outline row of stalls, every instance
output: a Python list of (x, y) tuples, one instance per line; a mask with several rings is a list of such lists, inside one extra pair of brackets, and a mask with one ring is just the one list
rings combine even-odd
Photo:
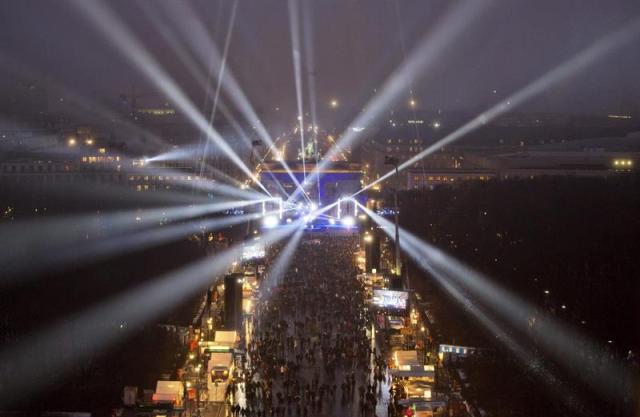
[(436, 391), (436, 358), (427, 355), (426, 336), (427, 332), (426, 323), (416, 307), (418, 303), (410, 291), (391, 289), (389, 278), (380, 273), (364, 273), (357, 276), (363, 285), (374, 321), (376, 342), (381, 352), (386, 355), (387, 363), (391, 379), (394, 409), (403, 416), (440, 417), (448, 413), (447, 395)]
[(391, 355), (390, 371), (396, 399), (405, 415), (426, 417), (443, 416), (447, 413), (447, 396), (436, 391), (436, 364), (425, 364), (417, 350), (394, 350)]

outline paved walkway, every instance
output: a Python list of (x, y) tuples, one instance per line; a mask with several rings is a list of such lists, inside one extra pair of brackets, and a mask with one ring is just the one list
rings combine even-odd
[[(328, 238), (314, 238), (313, 242), (303, 240), (293, 258), (291, 267), (284, 277), (269, 277), (268, 279), (280, 278), (272, 291), (262, 294), (257, 310), (252, 342), (248, 346), (250, 368), (244, 382), (238, 383), (234, 391), (232, 413), (239, 416), (317, 417), (341, 416), (386, 416), (389, 393), (386, 372), (372, 353), (371, 323), (364, 307), (364, 297), (361, 285), (357, 280), (353, 257), (357, 240), (349, 237), (334, 237)], [(379, 381), (382, 373), (384, 381)]]

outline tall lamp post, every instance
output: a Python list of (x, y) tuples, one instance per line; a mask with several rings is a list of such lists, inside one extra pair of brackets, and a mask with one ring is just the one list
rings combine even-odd
[[(251, 146), (249, 160), (249, 165), (251, 169), (253, 169), (255, 148), (262, 145), (262, 141), (260, 140), (254, 140), (251, 142)], [(250, 231), (251, 227), (251, 220), (250, 218), (247, 222), (247, 227), (246, 234), (248, 235), (252, 232)], [(250, 180), (254, 180), (253, 176)]]
[[(395, 275), (399, 277), (401, 276), (401, 266), (400, 249), (399, 226), (399, 218), (398, 195), (398, 187), (394, 187), (394, 191), (395, 233)], [(396, 177), (398, 174), (398, 158), (393, 157), (389, 156), (385, 156), (385, 165), (390, 165), (394, 166)]]

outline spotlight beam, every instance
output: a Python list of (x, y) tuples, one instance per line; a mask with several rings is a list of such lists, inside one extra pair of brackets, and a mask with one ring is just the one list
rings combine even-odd
[[(542, 360), (532, 351), (516, 340), (510, 335), (457, 287), (452, 284), (450, 279), (434, 268), (415, 250), (405, 247), (411, 258), (435, 279), (442, 288), (482, 325), (500, 341), (510, 351), (514, 354), (519, 361), (518, 364), (533, 374), (544, 382), (548, 391), (553, 394), (559, 396), (566, 405), (578, 411), (583, 411), (580, 406), (581, 402), (572, 388), (558, 378), (544, 365)], [(401, 242), (401, 246), (406, 246)]]
[[(620, 364), (610, 360), (600, 350), (595, 343), (584, 336), (554, 320), (538, 315), (536, 307), (494, 283), (488, 278), (401, 228), (400, 245), (414, 260), (440, 281), (463, 288), (522, 333), (534, 339), (554, 358), (577, 377), (607, 396), (623, 401), (633, 388), (633, 376)], [(358, 203), (361, 208), (393, 239), (395, 238), (393, 231), (394, 227), (392, 223)], [(607, 363), (607, 368), (594, 367), (594, 363)], [(534, 328), (528, 323), (530, 318), (536, 318)], [(464, 306), (470, 305), (468, 300)], [(583, 353), (578, 353), (579, 348)]]
[(262, 172), (265, 172), (272, 179), (274, 183), (278, 188), (284, 198), (287, 198), (287, 202), (290, 196), (289, 194), (284, 188), (281, 183), (270, 170), (267, 170)]
[[(206, 29), (200, 20), (189, 7), (187, 3), (181, 2), (170, 2), (165, 4), (171, 7), (170, 14), (176, 21), (177, 27), (181, 28), (183, 35), (190, 43), (192, 49), (199, 57), (201, 62), (206, 65), (212, 63), (211, 68), (216, 69), (220, 68), (222, 59), (216, 45), (210, 37)], [(269, 134), (236, 80), (230, 68), (227, 68), (222, 87), (226, 94), (254, 128), (259, 136), (268, 147), (273, 147), (274, 143)], [(302, 191), (302, 186), (292, 172), (287, 162), (283, 160), (279, 162), (288, 174), (296, 186)], [(178, 21), (177, 17), (190, 22), (188, 29), (182, 21)]]
[(343, 133), (340, 139), (330, 149), (310, 175), (309, 181), (315, 181), (321, 171), (330, 166), (334, 158), (338, 157), (341, 149), (346, 149), (366, 134), (354, 128), (369, 125), (381, 115), (396, 101), (407, 92), (410, 82), (416, 78), (418, 74), (427, 72), (434, 64), (438, 63), (441, 55), (469, 26), (472, 21), (490, 9), (485, 2), (462, 2), (421, 39), (420, 43), (412, 51), (409, 57), (405, 59), (400, 68), (394, 71), (385, 81), (379, 93), (374, 96), (365, 106), (366, 111), (359, 114)]
[[(169, 205), (171, 206), (193, 204), (211, 204), (212, 198), (202, 195), (195, 195), (184, 191), (172, 190), (160, 193), (150, 193), (138, 192), (132, 188), (114, 184), (97, 184), (93, 181), (81, 179), (78, 183), (64, 183), (58, 184), (55, 188), (43, 190), (43, 195), (59, 196), (63, 195), (75, 197), (80, 196), (88, 200), (94, 201), (105, 202), (109, 207), (113, 200), (126, 207), (140, 207), (163, 206)], [(265, 198), (265, 195), (259, 195), (259, 199), (255, 195), (251, 195), (251, 198), (247, 198), (247, 194), (244, 194), (238, 198), (245, 200), (255, 200)]]
[[(205, 91), (209, 91), (209, 81), (207, 75), (201, 69), (199, 65), (187, 51), (186, 47), (169, 29), (169, 25), (161, 20), (155, 8), (145, 2), (141, 2), (140, 5), (145, 12), (145, 16), (150, 19), (154, 27), (171, 49), (172, 52), (176, 54), (180, 61), (185, 67), (189, 73), (196, 81), (201, 88)], [(218, 102), (218, 106), (225, 117), (244, 143), (250, 146), (251, 142), (246, 133), (240, 125), (226, 105), (222, 102)]]
[(165, 181), (174, 184), (183, 185), (186, 187), (195, 187), (201, 190), (210, 192), (248, 200), (261, 200), (269, 197), (252, 189), (239, 189), (236, 187), (221, 183), (201, 178), (197, 178), (190, 180), (181, 178), (184, 177), (188, 177), (184, 172), (168, 170), (155, 170), (154, 174), (163, 176), (168, 179)]
[[(307, 0), (303, 0), (302, 8), (304, 23), (302, 26), (303, 32), (305, 59), (305, 67), (307, 78), (307, 89), (309, 104), (312, 125), (315, 127), (318, 126), (317, 115), (317, 104), (315, 78), (315, 65), (313, 45), (313, 21), (311, 8), (314, 2)], [(314, 143), (315, 164), (318, 165), (317, 133), (314, 131), (313, 137)], [(320, 186), (320, 182), (316, 180), (318, 196), (318, 204), (321, 204), (320, 198), (321, 194)]]
[[(225, 71), (226, 65), (233, 29), (235, 22), (238, 0), (234, 0), (232, 6), (231, 15), (230, 13), (229, 23), (225, 40), (222, 58), (219, 69), (211, 113), (209, 119), (209, 124), (213, 126), (213, 123), (217, 108), (220, 94), (221, 86)], [(205, 161), (204, 155), (200, 169), (200, 174), (202, 175)], [(203, 154), (207, 154), (208, 141), (205, 141)], [(209, 73), (210, 75), (213, 71), (213, 63), (212, 63)]]
[[(46, 87), (52, 96), (56, 96), (65, 97), (65, 101), (74, 102), (77, 108), (90, 114), (106, 120), (116, 121), (119, 125), (129, 136), (128, 146), (135, 145), (138, 152), (154, 151), (158, 148), (170, 146), (154, 133), (144, 129), (128, 120), (121, 115), (106, 107), (102, 104), (94, 100), (81, 95), (73, 91), (69, 87), (50, 78), (48, 74), (33, 70), (22, 63), (18, 62), (11, 58), (6, 56), (0, 52), (0, 67), (4, 67), (8, 68), (17, 67), (16, 72), (19, 77), (27, 77), (31, 79), (38, 79), (39, 83)], [(150, 149), (149, 144), (139, 142), (139, 136), (150, 142), (154, 147)]]
[[(166, 179), (167, 183), (184, 185), (190, 188), (195, 187), (207, 191), (213, 191), (220, 194), (246, 199), (262, 199), (267, 196), (254, 190), (244, 190), (202, 179), (196, 176), (195, 181), (186, 179), (188, 173), (176, 169), (168, 168), (160, 169), (154, 167), (154, 174), (162, 174)], [(184, 157), (194, 152), (194, 149), (179, 149), (166, 152), (147, 159), (148, 162), (152, 162), (161, 161), (173, 158)], [(77, 150), (65, 148), (66, 149), (43, 152), (37, 149), (31, 149), (37, 152), (42, 156), (48, 155), (53, 156), (65, 155), (65, 157), (80, 157), (81, 153)], [(133, 160), (138, 158), (132, 158), (131, 156), (121, 155), (121, 161), (125, 167), (121, 172), (130, 175), (141, 175), (141, 171), (137, 171), (131, 166)], [(212, 167), (210, 168), (219, 176), (227, 179), (239, 186), (240, 184), (234, 179), (216, 168)], [(91, 187), (78, 188), (78, 192), (96, 194), (105, 197), (96, 192), (93, 182)], [(185, 198), (195, 202), (198, 199), (192, 194), (181, 197), (180, 201), (184, 202)], [(178, 198), (180, 193), (175, 191), (170, 191)], [(128, 186), (127, 184), (119, 184), (113, 187)], [(63, 187), (59, 185), (55, 188), (59, 190)], [(202, 200), (207, 201), (203, 196)], [(166, 191), (167, 194), (171, 193)], [(145, 195), (146, 198), (150, 197)]]
[[(222, 58), (218, 57), (215, 44), (210, 40), (206, 43), (213, 52), (208, 65), (210, 67), (209, 76), (204, 73), (175, 35), (168, 29), (168, 25), (161, 20), (155, 8), (145, 3), (140, 4), (156, 29), (174, 53), (179, 57), (181, 62), (202, 88), (206, 91), (210, 90), (209, 80), (219, 64), (222, 69), (218, 70), (218, 83), (216, 88), (214, 104), (209, 122), (211, 125), (215, 111), (219, 108), (222, 113), (241, 139), (247, 146), (251, 147), (251, 141), (246, 133), (231, 111), (224, 102), (219, 100), (220, 88), (229, 77), (223, 78), (224, 72), (227, 67), (226, 62), (233, 24), (235, 20), (237, 0), (233, 7), (231, 21), (229, 25), (225, 45), (225, 51)], [(173, 17), (182, 16), (181, 12), (186, 12), (187, 19), (196, 22), (200, 21), (185, 6), (178, 10), (174, 7), (167, 13)], [(200, 45), (199, 41), (206, 37), (204, 30), (201, 26), (196, 37), (189, 32), (184, 35), (190, 43)], [(207, 154), (208, 141), (204, 141), (204, 154)], [(183, 22), (176, 22), (179, 28)], [(191, 48), (198, 51), (202, 50), (199, 48)], [(253, 119), (247, 118), (253, 124)], [(204, 54), (200, 57), (205, 60)], [(278, 181), (279, 188), (283, 189)], [(200, 172), (202, 176), (202, 165)]]
[[(51, 385), (68, 374), (75, 363), (85, 360), (98, 352), (108, 348), (131, 334), (140, 326), (158, 317), (184, 300), (197, 294), (211, 284), (212, 278), (227, 272), (235, 259), (239, 258), (242, 252), (242, 244), (237, 244), (217, 255), (200, 260), (182, 268), (168, 272), (151, 281), (86, 310), (74, 317), (68, 317), (43, 330), (34, 333), (23, 342), (11, 348), (3, 348), (0, 352), (0, 361), (11, 364), (16, 376), (9, 385), (3, 388), (2, 405), (6, 407), (41, 389)], [(286, 227), (273, 230), (261, 237), (266, 246), (280, 241), (295, 231), (295, 227)], [(43, 352), (57, 359), (48, 363), (47, 372), (42, 372), (41, 368), (33, 365), (33, 357), (42, 357)], [(74, 350), (75, 356), (69, 354), (70, 350)], [(72, 344), (71, 340), (80, 341)]]
[[(442, 288), (469, 313), (490, 332), (509, 350), (519, 359), (519, 364), (524, 367), (527, 371), (531, 372), (547, 384), (546, 388), (555, 395), (559, 395), (565, 404), (575, 409), (580, 409), (575, 392), (560, 380), (545, 366), (540, 358), (535, 353), (524, 346), (507, 333), (496, 321), (492, 319), (478, 306), (457, 287), (452, 283), (450, 278), (434, 268), (432, 264), (414, 244), (417, 238), (401, 229), (402, 237), (400, 245), (414, 261), (434, 278)], [(392, 223), (363, 206), (360, 207), (378, 224), (391, 239), (395, 240), (394, 227)]]
[[(187, 70), (200, 86), (207, 92), (206, 99), (208, 99), (209, 83), (207, 77), (171, 30), (169, 25), (163, 22), (156, 8), (149, 3), (144, 2), (140, 2), (139, 5), (142, 9), (154, 28), (160, 35)], [(227, 108), (220, 103), (221, 110), (234, 129), (246, 144), (250, 144), (250, 140)], [(207, 168), (219, 177), (221, 177), (236, 185), (240, 186), (239, 182), (220, 170), (205, 163), (204, 157), (199, 171), (201, 178), (203, 175), (203, 169)], [(210, 122), (211, 125), (218, 101), (220, 86), (218, 81), (215, 96), (214, 108)], [(235, 11), (237, 2), (234, 2), (234, 6), (227, 36), (227, 40), (230, 38), (231, 30), (235, 17)], [(203, 154), (207, 155), (208, 142), (205, 138)], [(225, 48), (227, 48), (229, 42), (225, 42)], [(150, 159), (155, 161), (158, 157)], [(171, 151), (167, 154), (171, 154), (174, 151)]]
[[(101, 1), (95, 1), (90, 4), (81, 0), (72, 0), (73, 4), (97, 27), (101, 30), (102, 35), (107, 39), (148, 78), (158, 88), (168, 95), (191, 121), (196, 126), (205, 133), (208, 139), (213, 141), (237, 167), (252, 179), (252, 173), (233, 150), (212, 126), (210, 126), (194, 105), (179, 87), (148, 52), (133, 34), (126, 28), (118, 17)], [(268, 191), (258, 180), (256, 183), (269, 195)]]
[[(260, 291), (263, 295), (263, 297), (267, 295), (269, 290), (280, 284), (290, 265), (294, 253), (304, 233), (304, 227), (299, 226), (296, 231), (281, 250), (270, 269), (268, 270), (264, 284), (264, 288), (261, 287)], [(263, 303), (266, 300), (262, 299)]]
[[(561, 81), (568, 78), (578, 72), (583, 70), (607, 54), (633, 40), (640, 32), (640, 19), (635, 19), (620, 29), (595, 42), (589, 47), (548, 72), (508, 98), (482, 113), (458, 129), (398, 166), (398, 171), (402, 171), (441, 148), (452, 143), (503, 114), (508, 111), (513, 109), (541, 93)], [(354, 196), (385, 180), (395, 174), (395, 168), (358, 191)]]
[(304, 135), (304, 119), (303, 108), (302, 87), (301, 64), (300, 29), (299, 12), (297, 0), (288, 0), (288, 10), (290, 29), (290, 36), (292, 44), (292, 57), (294, 69), (294, 77), (296, 92), (296, 96), (298, 116), (297, 118), (299, 127), (301, 152), (303, 171), (303, 179), (302, 184), (306, 184), (306, 173), (305, 152), (306, 154)]
[[(0, 280), (0, 286), (6, 286), (16, 282), (18, 278), (24, 283), (25, 278), (46, 270), (54, 269), (59, 270), (71, 266), (76, 266), (101, 260), (128, 250), (137, 250), (173, 240), (199, 231), (227, 227), (253, 218), (256, 214), (209, 219), (203, 219), (181, 223), (158, 226), (163, 221), (174, 222), (256, 204), (256, 201), (231, 201), (198, 206), (178, 207), (133, 211), (125, 211), (99, 216), (89, 215), (59, 218), (40, 221), (25, 221), (0, 228), (0, 245), (13, 248), (13, 250), (0, 252), (0, 262), (3, 266), (3, 274)], [(38, 259), (37, 263), (30, 262), (33, 258)]]
[[(196, 158), (198, 154), (198, 148), (194, 145), (190, 145), (188, 146), (171, 150), (146, 159), (147, 163), (152, 163), (164, 161), (168, 161), (177, 159)], [(242, 186), (242, 183), (228, 174), (213, 166), (203, 161), (201, 166), (214, 176), (223, 180), (228, 184), (238, 188)], [(256, 197), (261, 198), (266, 195), (253, 190), (247, 191), (239, 191), (240, 194), (246, 194), (255, 193)], [(176, 170), (174, 171), (170, 168), (166, 168), (166, 170), (171, 170), (172, 174), (167, 176), (182, 176), (184, 172)], [(203, 172), (200, 172), (198, 180), (205, 177)], [(236, 194), (237, 190), (234, 191), (227, 189), (230, 193)]]

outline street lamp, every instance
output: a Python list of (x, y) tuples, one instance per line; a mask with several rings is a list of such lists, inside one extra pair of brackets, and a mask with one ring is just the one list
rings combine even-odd
[[(397, 276), (401, 276), (400, 244), (399, 231), (399, 218), (398, 195), (398, 187), (395, 187), (394, 191), (395, 231), (395, 273)], [(399, 173), (398, 166), (399, 159), (391, 156), (386, 156), (384, 161), (385, 165), (390, 165), (394, 166), (396, 177)]]
[(330, 103), (329, 103), (331, 108), (335, 109), (336, 108), (339, 106), (339, 103), (337, 99), (331, 99)]
[[(254, 159), (255, 148), (262, 145), (262, 141), (258, 139), (259, 140), (252, 140), (251, 145), (249, 161), (249, 166), (252, 167), (254, 166), (253, 158)], [(247, 222), (246, 234), (248, 235), (250, 231), (251, 227), (251, 220), (250, 218)], [(250, 179), (257, 183), (257, 177), (254, 173)], [(248, 186), (244, 188), (248, 188)]]

